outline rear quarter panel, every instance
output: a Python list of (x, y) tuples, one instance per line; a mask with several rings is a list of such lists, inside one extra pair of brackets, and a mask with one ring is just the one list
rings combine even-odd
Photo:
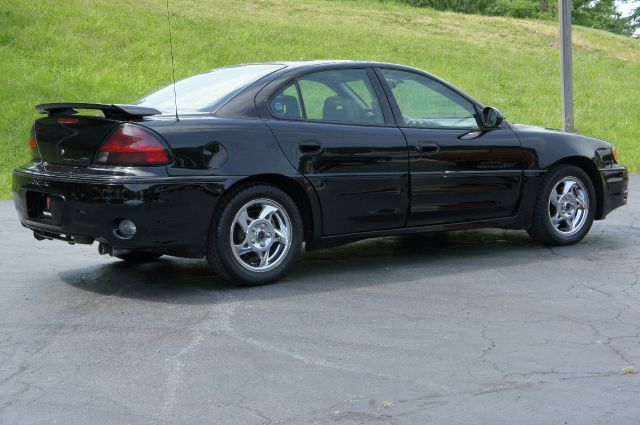
[(200, 117), (181, 117), (177, 123), (175, 119), (148, 119), (141, 123), (157, 132), (167, 140), (174, 154), (174, 163), (166, 168), (169, 176), (188, 176), (205, 181), (210, 177), (226, 177), (225, 190), (246, 178), (258, 176), (262, 178), (283, 176), (297, 183), (306, 197), (310, 210), (312, 231), (314, 235), (321, 235), (321, 209), (317, 195), (309, 182), (301, 175), (287, 159), (268, 126), (259, 118), (223, 118), (210, 116)]
[(261, 174), (277, 174), (294, 177), (298, 173), (287, 160), (267, 125), (258, 119), (240, 119), (208, 117), (181, 117), (177, 123), (175, 119), (159, 119), (147, 120), (141, 123), (157, 132), (167, 140), (174, 154), (175, 163), (167, 167), (169, 175), (182, 176), (249, 176)]

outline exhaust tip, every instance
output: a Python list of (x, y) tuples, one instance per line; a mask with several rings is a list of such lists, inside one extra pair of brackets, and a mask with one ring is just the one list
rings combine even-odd
[(113, 251), (111, 246), (109, 244), (100, 242), (98, 246), (98, 251), (100, 255), (112, 255)]
[(38, 233), (34, 232), (33, 231), (33, 235), (36, 240), (41, 241), (47, 239), (49, 239), (48, 238)]

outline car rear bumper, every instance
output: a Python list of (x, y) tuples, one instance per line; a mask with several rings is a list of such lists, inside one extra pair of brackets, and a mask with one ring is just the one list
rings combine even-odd
[(615, 165), (614, 167), (600, 170), (603, 188), (603, 194), (602, 213), (599, 218), (604, 218), (613, 210), (627, 203), (628, 191), (628, 180), (629, 180), (627, 168)]
[[(72, 243), (91, 243), (95, 241), (109, 244), (114, 250), (128, 250), (149, 251), (185, 257), (203, 257), (211, 217), (220, 194), (237, 179), (226, 177), (206, 177), (197, 179), (181, 177), (149, 177), (145, 180), (138, 177), (112, 177), (83, 175), (66, 176), (61, 174), (43, 173), (24, 168), (14, 170), (12, 188), (14, 203), (22, 225), (34, 231), (36, 238), (60, 239)], [(137, 231), (133, 237), (125, 238), (117, 232), (118, 223), (126, 218), (136, 224)], [(49, 198), (50, 206), (47, 217), (43, 215), (36, 200), (41, 199), (46, 203)]]

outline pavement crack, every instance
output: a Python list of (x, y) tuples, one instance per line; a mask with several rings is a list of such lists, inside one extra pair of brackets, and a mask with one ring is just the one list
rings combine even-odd
[(199, 346), (210, 335), (214, 333), (219, 333), (230, 334), (232, 330), (231, 325), (231, 317), (234, 313), (234, 305), (229, 296), (225, 301), (215, 305), (211, 310), (207, 310), (203, 316), (190, 329), (191, 337), (187, 343), (183, 345), (181, 349), (174, 354), (166, 358), (164, 367), (167, 376), (162, 390), (163, 398), (162, 412), (163, 416), (169, 416), (173, 411), (177, 402), (177, 392), (183, 382), (185, 365), (183, 358), (187, 356)]
[(488, 341), (488, 347), (482, 350), (481, 358), (482, 362), (486, 362), (486, 358), (489, 354), (496, 346), (494, 339), (487, 337), (487, 327), (486, 325), (482, 327), (481, 334), (482, 338)]

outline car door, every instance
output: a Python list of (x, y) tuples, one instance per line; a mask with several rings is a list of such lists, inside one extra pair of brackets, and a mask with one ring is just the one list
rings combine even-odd
[(408, 162), (407, 145), (403, 134), (394, 124), (390, 109), (379, 82), (370, 68), (345, 68), (317, 71), (297, 76), (278, 89), (267, 101), (272, 118), (266, 120), (288, 159), (313, 185), (321, 203), (323, 235), (333, 235), (404, 227), (409, 207), (408, 184)]
[(479, 108), (465, 96), (442, 82), (421, 73), (391, 68), (380, 68), (376, 71), (390, 100), (394, 115), (406, 138), (409, 150), (411, 201), (407, 226), (418, 226), (507, 217), (515, 213), (521, 189), (524, 167), (530, 160), (530, 153), (523, 151), (516, 135), (506, 125), (487, 131), (479, 130), (478, 123)]

